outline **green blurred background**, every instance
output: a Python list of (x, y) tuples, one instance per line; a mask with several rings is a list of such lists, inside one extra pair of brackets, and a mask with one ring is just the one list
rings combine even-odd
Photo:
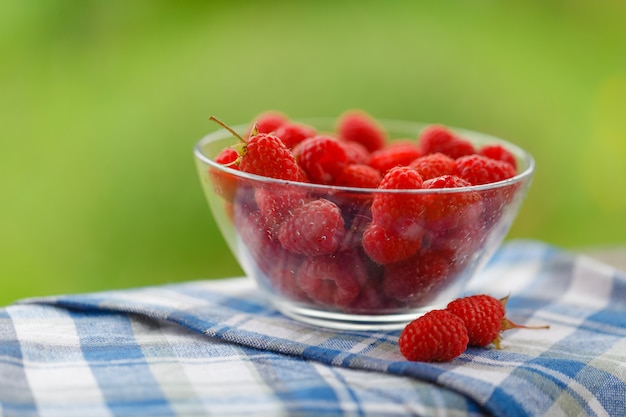
[(626, 163), (626, 3), (620, 0), (574, 1), (376, 1), (254, 2), (236, 1), (80, 0), (0, 1), (0, 303), (4, 305), (22, 297), (169, 283), (242, 274), (217, 231), (200, 188), (192, 157), (193, 143), (216, 126), (207, 119), (212, 113), (231, 124), (246, 122), (265, 109), (281, 110), (293, 117), (334, 116), (349, 108), (361, 108), (380, 118), (438, 122), (501, 136), (532, 151), (538, 167), (530, 193), (508, 238), (533, 238), (571, 249), (626, 243)]

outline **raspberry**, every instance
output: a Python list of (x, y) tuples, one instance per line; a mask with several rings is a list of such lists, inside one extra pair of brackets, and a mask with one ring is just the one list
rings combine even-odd
[(407, 166), (421, 155), (416, 143), (410, 142), (395, 142), (384, 148), (378, 150), (371, 153), (369, 161), (369, 165), (373, 167), (383, 174), (385, 174), (390, 169), (397, 166)]
[(265, 272), (273, 268), (275, 254), (286, 252), (276, 238), (277, 228), (266, 223), (267, 219), (255, 211), (251, 211), (239, 204), (235, 204), (233, 217), (236, 229), (239, 234), (247, 255), (252, 258), (254, 264), (258, 265), (259, 269)]
[(304, 140), (294, 148), (293, 153), (296, 158), (298, 163), (302, 168), (311, 182), (321, 184), (333, 184), (336, 178), (342, 171), (347, 162), (347, 156), (345, 150), (338, 140), (332, 137), (324, 135), (319, 135)]
[(492, 159), (482, 155), (475, 154), (456, 159), (455, 175), (459, 176), (473, 185), (479, 185), (501, 181), (512, 177), (516, 175), (515, 169), (508, 163)]
[(454, 159), (456, 159), (462, 156), (474, 154), (475, 149), (472, 143), (456, 135), (451, 131), (445, 127), (440, 125), (431, 125), (423, 130), (419, 137), (419, 141), (420, 149), (423, 155), (434, 153), (442, 153)]
[(238, 199), (236, 204), (233, 204), (233, 222), (241, 239), (244, 256), (252, 259), (244, 261), (253, 264), (275, 290), (291, 299), (302, 301), (308, 299), (295, 283), (295, 272), (304, 259), (302, 255), (296, 254), (285, 249), (279, 241), (277, 237), (280, 224), (275, 216), (267, 216), (261, 213), (251, 204)]
[(359, 164), (351, 164), (344, 166), (342, 171), (338, 176), (335, 182), (336, 185), (364, 188), (377, 188), (382, 180), (382, 177), (379, 171), (367, 165)]
[(362, 288), (357, 298), (348, 306), (347, 311), (353, 314), (380, 314), (386, 310), (392, 310), (393, 304), (382, 292), (373, 280), (369, 280), (367, 284)]
[(339, 253), (335, 255), (308, 257), (297, 270), (297, 282), (301, 289), (312, 299), (320, 304), (343, 309), (355, 300), (367, 278), (367, 271), (357, 252), (353, 251)]
[(424, 238), (424, 245), (429, 247), (429, 249), (443, 253), (447, 253), (451, 264), (460, 265), (466, 262), (484, 242), (486, 233), (480, 221), (475, 221), (471, 222), (462, 222), (458, 227), (443, 229), (441, 228), (427, 229)]
[(437, 293), (433, 290), (446, 280), (449, 270), (450, 260), (438, 252), (426, 251), (427, 252), (417, 254), (404, 261), (390, 264), (385, 266), (383, 282), (383, 290), (385, 294), (399, 301), (407, 303), (412, 306), (417, 306), (426, 302), (431, 301), (432, 295)]
[[(429, 179), (423, 182), (423, 188), (428, 189), (455, 188), (465, 187), (472, 186), (469, 182), (457, 176), (453, 175), (443, 175), (433, 178)], [(471, 196), (476, 193), (466, 193)]]
[[(285, 256), (282, 258), (272, 258), (275, 262), (266, 260), (268, 267), (263, 271), (273, 290), (279, 294), (291, 300), (299, 302), (311, 302), (311, 300), (302, 288), (298, 285), (297, 278), (297, 271), (306, 258), (287, 251), (283, 249), (283, 252), (287, 252), (290, 256)], [(268, 257), (273, 253), (267, 253)]]
[(450, 175), (454, 173), (455, 165), (455, 160), (448, 156), (442, 153), (434, 153), (422, 156), (413, 161), (409, 166), (417, 171), (424, 180), (430, 179), (444, 175)]
[(231, 168), (238, 169), (238, 164), (236, 163), (239, 157), (239, 155), (236, 150), (230, 147), (226, 147), (214, 158), (215, 162), (223, 165), (227, 165)]
[(347, 163), (363, 164), (367, 164), (369, 160), (370, 152), (361, 144), (357, 142), (349, 141), (340, 141), (343, 147), (347, 156)]
[[(297, 181), (306, 181), (306, 176), (297, 163), (291, 152), (277, 136), (267, 133), (258, 133), (250, 137), (246, 140), (240, 134), (220, 120), (212, 115), (209, 119), (214, 121), (234, 135), (240, 141), (231, 148), (236, 151), (238, 155), (238, 165), (240, 170), (246, 172), (254, 174), (273, 178)], [(223, 151), (218, 157), (223, 160), (229, 160), (235, 157), (231, 151)]]
[[(401, 193), (379, 193), (374, 196), (371, 210), (373, 221), (405, 239), (412, 239), (420, 236), (422, 215), (423, 213), (422, 196), (417, 194)], [(422, 177), (413, 169), (408, 167), (394, 167), (385, 174), (379, 186), (383, 190), (402, 190), (421, 189), (423, 185)]]
[(340, 249), (354, 249), (362, 246), (362, 239), (364, 231), (368, 228), (370, 223), (369, 214), (369, 208), (361, 204), (345, 204), (341, 206), (342, 213), (344, 213), (345, 230), (344, 238), (340, 246)]
[(273, 178), (297, 181), (301, 179), (300, 169), (295, 158), (290, 151), (278, 137), (270, 134), (260, 133), (250, 138), (243, 146), (242, 156), (239, 166), (242, 171), (250, 173)]
[(423, 180), (417, 171), (409, 167), (394, 167), (385, 174), (379, 188), (384, 189), (408, 190), (415, 189), (421, 189), (423, 185)]
[(256, 117), (256, 121), (251, 128), (251, 130), (256, 127), (257, 133), (271, 133), (277, 130), (279, 127), (288, 122), (288, 117), (282, 113), (277, 111), (268, 111), (262, 113)]
[(363, 284), (360, 292), (357, 298), (348, 306), (347, 311), (354, 314), (380, 314), (386, 311), (393, 311), (395, 308), (395, 301), (386, 296), (382, 290), (382, 278), (381, 280), (382, 267), (369, 262), (367, 265), (369, 275), (367, 281)]
[(432, 310), (412, 321), (403, 329), (398, 342), (401, 353), (407, 360), (424, 362), (435, 361), (449, 361), (459, 356), (467, 348), (468, 334), (464, 324), (460, 318), (445, 310)]
[(287, 122), (277, 128), (274, 133), (277, 136), (282, 140), (289, 149), (293, 149), (296, 145), (304, 140), (317, 134), (316, 130), (313, 127), (299, 123)]
[(306, 191), (294, 186), (284, 185), (273, 185), (272, 187), (264, 188), (257, 188), (254, 192), (254, 197), (260, 213), (275, 223), (280, 223), (289, 217), (290, 211), (305, 204), (308, 200)]
[[(478, 294), (454, 300), (447, 305), (446, 310), (459, 317), (464, 323), (468, 331), (469, 341), (469, 345), (475, 346), (484, 347), (492, 343), (499, 349), (500, 348), (501, 332), (515, 328), (531, 328), (526, 326), (521, 326), (512, 322), (506, 317), (505, 307), (508, 300), (508, 296), (499, 300), (491, 296), (484, 294)], [(547, 326), (534, 327), (537, 328), (547, 328)]]
[(453, 175), (443, 175), (433, 178), (429, 179), (423, 182), (423, 188), (428, 189), (454, 188), (467, 187), (472, 185), (469, 182), (457, 176)]
[(365, 252), (372, 260), (379, 264), (383, 265), (402, 261), (411, 257), (420, 249), (423, 235), (419, 234), (412, 238), (405, 238), (375, 223), (370, 223), (363, 233), (362, 241), (362, 245)]
[(496, 160), (503, 161), (509, 163), (517, 171), (517, 164), (515, 156), (503, 146), (499, 144), (490, 144), (484, 146), (479, 150), (479, 154)]
[[(211, 167), (208, 168), (208, 173), (212, 181), (215, 192), (227, 201), (233, 201), (235, 197), (238, 185), (237, 177), (234, 176)], [(238, 170), (239, 168), (238, 164), (239, 154), (232, 148), (229, 147), (224, 149), (215, 157), (214, 161), (221, 165), (225, 165), (233, 169)]]
[(448, 262), (448, 278), (444, 281), (449, 282), (461, 273), (468, 264), (476, 261), (476, 256), (487, 235), (479, 220), (473, 222), (465, 223), (454, 228), (433, 230), (427, 229), (424, 237), (423, 246), (434, 252), (441, 254)]
[(360, 143), (370, 152), (383, 148), (386, 141), (386, 134), (383, 128), (368, 114), (364, 112), (355, 110), (350, 110), (341, 115), (337, 123), (336, 129), (342, 139), (346, 141), (352, 141)]
[(311, 256), (330, 254), (337, 250), (344, 236), (344, 222), (339, 209), (334, 203), (325, 199), (317, 199), (309, 202), (294, 210), (292, 217), (283, 222), (278, 233), (278, 239), (285, 248), (295, 253)]
[(299, 182), (303, 182), (307, 183), (310, 182), (308, 178), (307, 174), (302, 167), (298, 164), (297, 166), (298, 168), (298, 172), (296, 176), (296, 181)]
[[(464, 190), (464, 191), (444, 193), (444, 192), (427, 194), (423, 199), (424, 209), (425, 227), (434, 230), (439, 230), (444, 231), (456, 227), (460, 224), (465, 224), (473, 222), (480, 216), (482, 207), (480, 204), (481, 197), (478, 192), (471, 190)], [(471, 184), (459, 177), (452, 175), (445, 175), (424, 181), (423, 186), (424, 189), (442, 189), (466, 187), (471, 186)]]

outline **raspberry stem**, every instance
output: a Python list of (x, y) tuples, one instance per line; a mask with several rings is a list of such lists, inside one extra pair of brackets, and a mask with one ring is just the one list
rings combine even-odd
[(243, 137), (232, 128), (226, 124), (216, 117), (214, 116), (210, 116), (209, 119), (215, 122), (227, 130), (240, 140), (242, 142), (246, 145), (247, 142)]
[[(501, 325), (501, 331), (508, 330), (516, 328), (531, 329), (549, 329), (549, 325), (537, 326), (528, 326), (520, 325), (512, 321), (505, 317), (503, 317)], [(507, 303), (509, 298), (509, 294), (499, 300), (501, 302), (502, 306), (506, 308)]]
[[(500, 329), (500, 333), (508, 330), (515, 329), (549, 329), (550, 325), (534, 326), (527, 326), (518, 324), (512, 321), (506, 317), (501, 320)], [(502, 335), (498, 334), (497, 338), (492, 342), (497, 349), (501, 349), (501, 336)], [(509, 294), (499, 300), (503, 307), (505, 308), (509, 298)]]
[(526, 329), (549, 329), (550, 325), (532, 326), (520, 325), (512, 321), (505, 317), (502, 321), (501, 326), (501, 331), (504, 331), (517, 328)]
[[(229, 164), (230, 165), (238, 164), (243, 156), (245, 155), (247, 146), (247, 141), (237, 132), (232, 128), (218, 118), (214, 116), (210, 116), (208, 119), (218, 124), (222, 127), (230, 132), (234, 136), (240, 140), (237, 144), (231, 146), (231, 148), (235, 150), (239, 156), (237, 159)], [(257, 125), (255, 124), (252, 130), (253, 134), (256, 134), (258, 131)]]

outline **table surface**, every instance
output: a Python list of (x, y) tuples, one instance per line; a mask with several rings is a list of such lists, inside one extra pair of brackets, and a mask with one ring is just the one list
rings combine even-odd
[(523, 325), (551, 325), (549, 330), (516, 329), (503, 334), (502, 349), (469, 347), (460, 357), (446, 363), (421, 363), (405, 361), (397, 346), (399, 331), (337, 331), (309, 326), (282, 316), (266, 302), (249, 279), (202, 281), (97, 293), (65, 295), (25, 300), (0, 310), (0, 416), (192, 416), (196, 415), (303, 416), (513, 415), (518, 416), (561, 415), (626, 415), (626, 274), (595, 259), (538, 242), (520, 241), (504, 244), (484, 271), (471, 281), (468, 292), (487, 292), (495, 296), (509, 295), (508, 317)]

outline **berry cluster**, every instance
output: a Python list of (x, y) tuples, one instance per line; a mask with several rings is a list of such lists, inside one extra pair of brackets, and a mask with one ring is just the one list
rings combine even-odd
[(455, 358), (465, 351), (468, 346), (485, 347), (492, 344), (500, 348), (501, 335), (503, 331), (515, 328), (548, 328), (548, 326), (532, 327), (518, 325), (507, 318), (505, 309), (508, 297), (499, 300), (486, 294), (480, 294), (457, 299), (449, 303), (445, 309), (432, 310), (409, 323), (402, 332), (399, 339), (399, 348), (405, 358), (412, 361), (448, 361)]
[(496, 144), (479, 147), (443, 126), (431, 125), (414, 138), (392, 138), (370, 114), (351, 109), (340, 116), (332, 132), (318, 131), (315, 127), (293, 121), (282, 113), (269, 112), (259, 115), (242, 136), (218, 120), (212, 118), (239, 138), (239, 142), (221, 151), (214, 159), (218, 163), (243, 172), (271, 178), (277, 181), (255, 181), (249, 176), (237, 176), (227, 170), (209, 169), (214, 189), (224, 200), (248, 263), (256, 269), (268, 288), (293, 301), (343, 312), (365, 314), (380, 314), (428, 305), (443, 291), (455, 283), (469, 264), (476, 262), (477, 251), (499, 219), (516, 189), (515, 183), (488, 190), (468, 186), (487, 184), (513, 177), (517, 171), (515, 157), (503, 146)]

